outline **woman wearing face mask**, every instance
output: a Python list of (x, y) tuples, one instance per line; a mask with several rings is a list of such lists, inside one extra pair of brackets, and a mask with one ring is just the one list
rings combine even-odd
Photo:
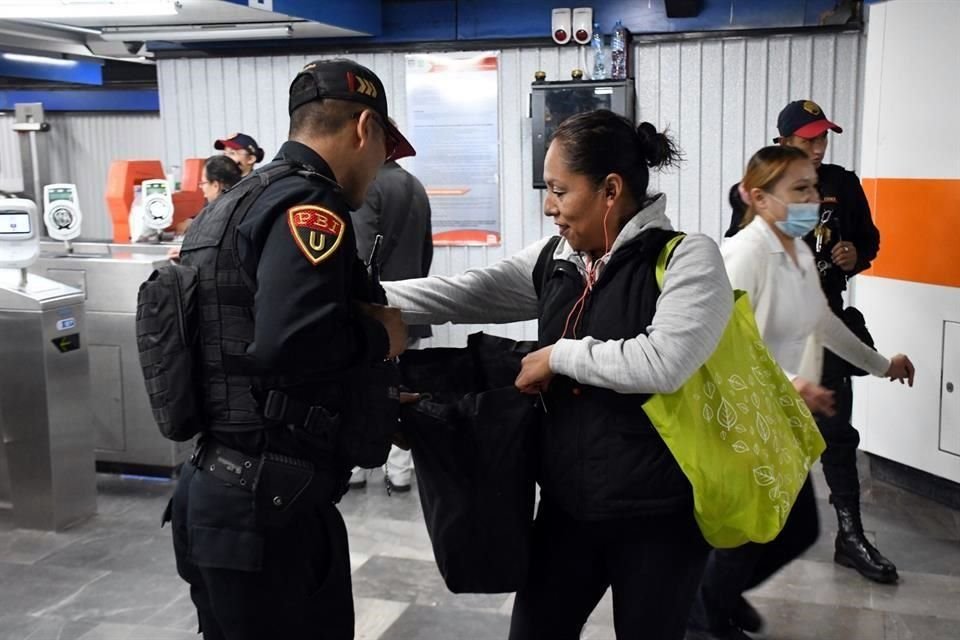
[(617, 638), (680, 640), (708, 550), (693, 518), (691, 487), (641, 408), (649, 394), (676, 391), (711, 355), (729, 319), (734, 299), (715, 243), (703, 235), (689, 235), (679, 244), (667, 269), (662, 294), (657, 286), (654, 267), (662, 248), (673, 235), (663, 194), (648, 194), (649, 169), (675, 163), (679, 157), (671, 141), (647, 122), (638, 127), (607, 110), (571, 116), (558, 127), (546, 153), (544, 214), (555, 222), (559, 235), (541, 241), (498, 263), (456, 276), (383, 283), (390, 305), (401, 308), (408, 323), (502, 323), (538, 318), (540, 349), (525, 357), (515, 385), (523, 392), (542, 395), (545, 412), (539, 438), (541, 501), (534, 528), (529, 580), (516, 596), (509, 640), (576, 640), (590, 614), (608, 587), (612, 587)]
[[(807, 155), (796, 147), (773, 146), (759, 150), (751, 159), (741, 185), (741, 196), (749, 206), (739, 233), (725, 242), (721, 250), (732, 286), (748, 292), (760, 332), (775, 359), (785, 371), (812, 412), (833, 415), (833, 393), (818, 385), (824, 346), (851, 363), (877, 376), (913, 383), (914, 368), (908, 357), (901, 354), (888, 359), (863, 344), (828, 307), (811, 250), (801, 238), (817, 224), (819, 213), (816, 170)], [(735, 549), (712, 551), (691, 616), (689, 640), (725, 639), (734, 640), (749, 638), (741, 630), (759, 631), (763, 621), (741, 594), (758, 585), (814, 544), (820, 530), (812, 485), (808, 478), (781, 533), (775, 540), (765, 545), (751, 543)]]

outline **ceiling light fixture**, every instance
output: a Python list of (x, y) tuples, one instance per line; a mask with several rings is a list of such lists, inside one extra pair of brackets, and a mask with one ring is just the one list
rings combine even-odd
[(39, 20), (73, 18), (101, 18), (163, 16), (176, 15), (181, 7), (180, 3), (175, 0), (34, 0), (27, 2), (20, 0), (0, 0), (0, 19), (24, 19)]
[(154, 28), (150, 29), (103, 29), (100, 37), (108, 41), (169, 41), (173, 42), (260, 39), (276, 39), (293, 37), (293, 29), (291, 25), (280, 25), (255, 28), (249, 27), (227, 28), (221, 27), (188, 29), (180, 28), (167, 30)]
[(68, 59), (21, 54), (7, 53), (2, 54), (3, 59), (17, 62), (21, 62), (35, 64), (41, 64), (53, 66), (72, 67), (77, 65), (77, 61)]

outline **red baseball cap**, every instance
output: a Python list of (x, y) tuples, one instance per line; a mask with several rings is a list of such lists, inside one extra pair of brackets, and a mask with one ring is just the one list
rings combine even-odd
[(816, 138), (827, 130), (831, 130), (837, 133), (842, 133), (843, 129), (828, 119), (818, 104), (809, 100), (798, 100), (788, 104), (779, 114), (777, 125), (780, 137), (774, 139), (774, 142), (779, 142), (781, 138), (793, 135), (808, 139)]
[(231, 149), (243, 149), (248, 151), (255, 156), (257, 162), (261, 162), (264, 157), (264, 151), (258, 145), (255, 139), (246, 134), (240, 133), (235, 133), (223, 139), (216, 140), (213, 147), (218, 150)]

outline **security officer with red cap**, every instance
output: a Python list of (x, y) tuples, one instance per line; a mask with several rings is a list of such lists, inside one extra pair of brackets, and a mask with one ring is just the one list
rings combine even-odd
[(224, 151), (224, 155), (233, 160), (240, 167), (242, 177), (246, 176), (253, 171), (254, 165), (262, 161), (265, 154), (263, 149), (259, 146), (254, 138), (244, 133), (235, 133), (223, 139), (216, 140), (214, 144), (215, 149)]
[[(819, 105), (809, 100), (797, 100), (788, 104), (778, 115), (778, 136), (773, 142), (803, 149), (812, 160), (817, 173), (821, 202), (819, 223), (804, 239), (814, 253), (822, 288), (830, 307), (862, 341), (874, 346), (862, 316), (854, 307), (844, 308), (842, 295), (849, 279), (869, 267), (879, 250), (880, 235), (872, 220), (868, 202), (857, 175), (843, 167), (823, 162), (828, 144), (828, 132), (842, 133), (842, 128), (828, 119)], [(835, 416), (816, 416), (827, 446), (822, 458), (825, 477), (831, 492), (830, 499), (838, 516), (838, 531), (835, 541), (835, 563), (854, 569), (869, 579), (881, 583), (892, 583), (898, 580), (897, 568), (865, 538), (860, 515), (860, 488), (856, 460), (859, 435), (850, 423), (852, 408), (851, 376), (865, 374), (825, 349), (821, 384), (835, 393)], [(730, 237), (738, 231), (746, 208), (736, 184), (730, 190), (729, 198), (732, 209), (731, 225), (725, 236)], [(740, 624), (745, 630), (755, 630), (756, 624)], [(745, 618), (757, 620), (750, 611)]]
[(385, 461), (396, 424), (398, 389), (390, 368), (383, 364), (404, 350), (408, 334), (397, 309), (371, 304), (378, 297), (356, 252), (356, 239), (349, 212), (362, 204), (368, 187), (385, 161), (414, 154), (412, 147), (389, 120), (383, 84), (372, 71), (347, 59), (310, 62), (294, 79), (289, 95), (290, 133), (276, 157), (215, 200), (189, 229), (182, 248), (181, 264), (198, 271), (200, 398), (206, 420), (198, 449), (184, 468), (166, 517), (172, 518), (178, 573), (188, 582), (205, 639), (245, 640), (318, 638), (338, 640), (355, 637), (347, 534), (335, 504), (344, 493), (352, 465), (375, 466)]

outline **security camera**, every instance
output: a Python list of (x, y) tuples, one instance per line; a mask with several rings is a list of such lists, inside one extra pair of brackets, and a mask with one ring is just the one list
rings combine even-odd
[(571, 21), (572, 23), (571, 9), (567, 8), (555, 8), (552, 12), (552, 35), (553, 39), (557, 44), (562, 45), (567, 44), (571, 38)]
[(579, 45), (586, 45), (590, 43), (592, 36), (593, 13), (592, 8), (585, 7), (574, 8), (572, 14), (572, 31), (573, 38)]

